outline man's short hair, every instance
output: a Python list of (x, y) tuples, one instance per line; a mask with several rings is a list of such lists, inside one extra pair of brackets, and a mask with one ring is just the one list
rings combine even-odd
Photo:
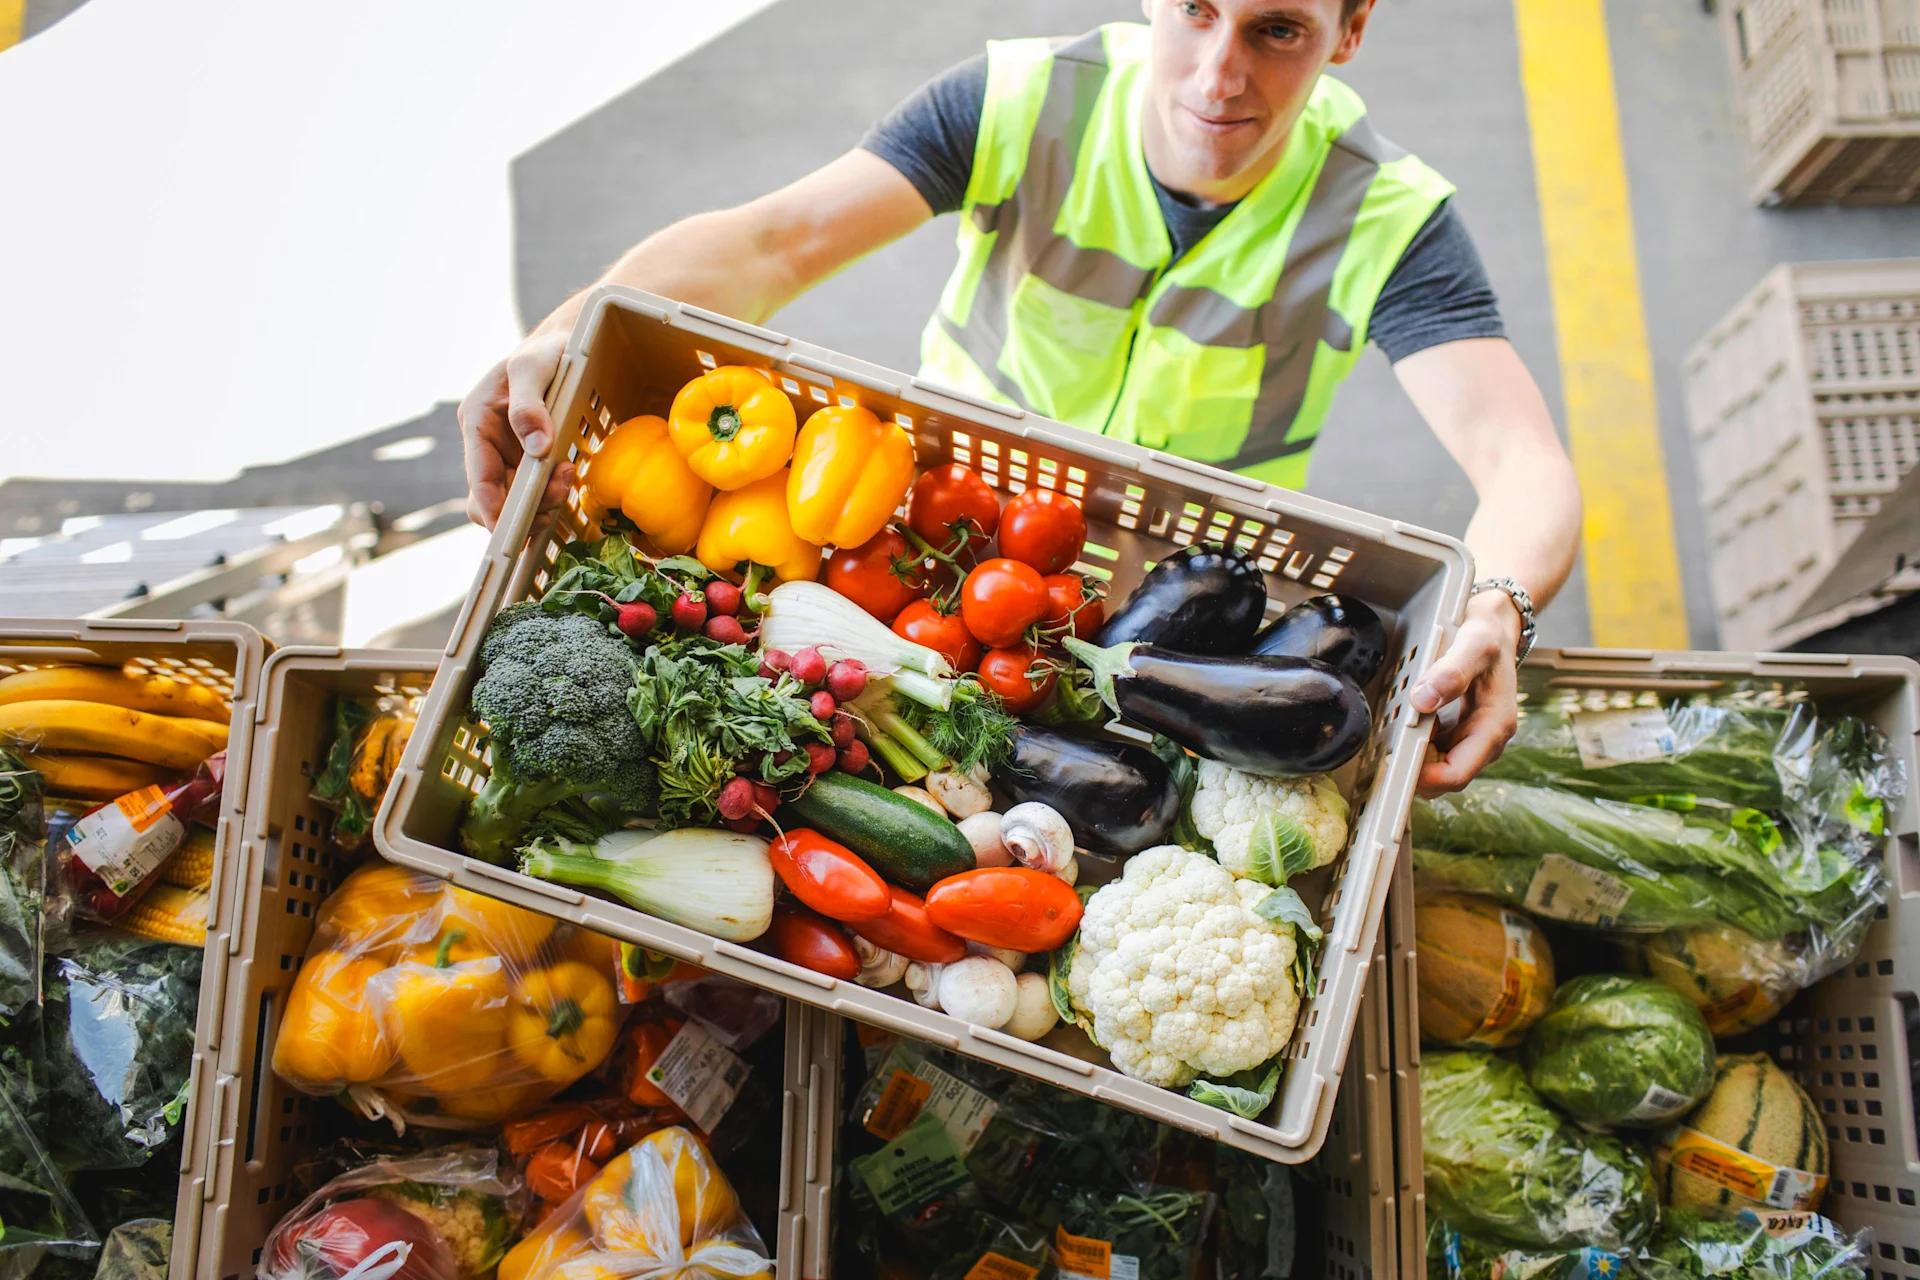
[(1343, 22), (1350, 21), (1364, 0), (1343, 0), (1342, 11)]

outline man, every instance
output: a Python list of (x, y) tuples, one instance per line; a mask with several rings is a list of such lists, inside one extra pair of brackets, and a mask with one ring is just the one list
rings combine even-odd
[[(1455, 639), (1410, 695), (1422, 714), (1459, 701), (1459, 714), (1420, 775), (1425, 792), (1457, 789), (1500, 753), (1516, 724), (1516, 656), (1532, 638), (1532, 614), (1564, 585), (1577, 547), (1581, 503), (1572, 471), (1537, 388), (1506, 340), (1479, 258), (1449, 202), (1450, 184), (1375, 133), (1356, 94), (1321, 72), (1357, 53), (1375, 0), (1142, 0), (1148, 26), (1115, 24), (1076, 39), (1003, 41), (927, 85), (850, 152), (785, 188), (740, 207), (686, 218), (633, 248), (603, 277), (761, 324), (810, 287), (941, 213), (960, 210), (960, 262), (923, 337), (922, 377), (1081, 426), (1298, 488), (1335, 388), (1369, 339), (1381, 344), (1414, 404), (1467, 474), (1481, 502), (1465, 536), (1482, 575)], [(587, 291), (555, 310), (461, 405), (473, 519), (491, 528), (523, 450), (542, 455), (553, 437), (542, 399)], [(563, 466), (548, 497), (557, 501), (571, 476)]]

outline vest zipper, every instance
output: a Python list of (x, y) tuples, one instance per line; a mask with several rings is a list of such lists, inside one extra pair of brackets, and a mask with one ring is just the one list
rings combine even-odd
[[(1123, 402), (1127, 380), (1139, 333), (1144, 326), (1145, 318), (1144, 313), (1139, 322), (1135, 323), (1130, 331), (1129, 342), (1122, 369), (1122, 381), (1103, 424), (1101, 434), (1105, 436), (1109, 433), (1119, 406)], [(1149, 301), (1167, 268), (1157, 268), (1150, 277), (1143, 292), (1143, 297)]]

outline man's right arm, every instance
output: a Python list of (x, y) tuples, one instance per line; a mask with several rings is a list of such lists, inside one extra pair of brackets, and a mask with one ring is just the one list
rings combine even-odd
[[(491, 529), (497, 520), (514, 470), (524, 453), (543, 456), (554, 436), (543, 398), (587, 294), (602, 283), (631, 286), (753, 323), (763, 323), (795, 298), (866, 255), (910, 233), (933, 216), (927, 200), (897, 168), (866, 150), (853, 150), (786, 187), (739, 207), (691, 216), (656, 233), (626, 253), (603, 277), (556, 309), (506, 358), (488, 372), (459, 407), (470, 493), (467, 513), (475, 522)], [(572, 479), (570, 465), (558, 467), (545, 497), (549, 504), (559, 501)]]

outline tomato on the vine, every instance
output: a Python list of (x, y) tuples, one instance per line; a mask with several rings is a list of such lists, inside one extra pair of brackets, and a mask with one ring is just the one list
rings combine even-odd
[(913, 564), (914, 552), (904, 535), (889, 527), (856, 548), (837, 548), (829, 558), (825, 572), (825, 585), (847, 598), (884, 623), (889, 623), (911, 602), (927, 594), (927, 575), (923, 566)]
[(1042, 705), (1051, 694), (1057, 679), (1057, 669), (1035, 649), (1028, 647), (991, 649), (982, 660), (978, 669), (982, 685), (1000, 697), (1007, 711), (1016, 715), (1026, 714)]
[(1040, 575), (1032, 566), (1004, 557), (985, 561), (970, 572), (961, 590), (961, 615), (969, 631), (988, 647), (1008, 647), (1019, 642), (1028, 627), (1041, 620), (1049, 606), (1048, 592)]
[(962, 526), (966, 526), (965, 548), (976, 557), (999, 526), (1001, 515), (999, 503), (992, 490), (976, 472), (958, 464), (948, 464), (925, 471), (914, 484), (908, 514), (908, 524), (912, 531), (938, 550), (950, 554), (962, 545)]
[(893, 620), (890, 630), (903, 638), (939, 653), (959, 672), (972, 671), (980, 660), (985, 647), (972, 635), (959, 613), (941, 613), (932, 602), (923, 599), (910, 602)]
[(1051, 640), (1066, 636), (1090, 641), (1104, 624), (1104, 584), (1075, 573), (1048, 574), (1043, 580), (1048, 593), (1049, 607), (1039, 624)]
[(1003, 511), (999, 528), (1000, 550), (1003, 555), (1030, 565), (1042, 574), (1054, 574), (1065, 570), (1080, 557), (1088, 531), (1086, 517), (1078, 504), (1064, 494), (1049, 489), (1031, 488), (1016, 496)]

